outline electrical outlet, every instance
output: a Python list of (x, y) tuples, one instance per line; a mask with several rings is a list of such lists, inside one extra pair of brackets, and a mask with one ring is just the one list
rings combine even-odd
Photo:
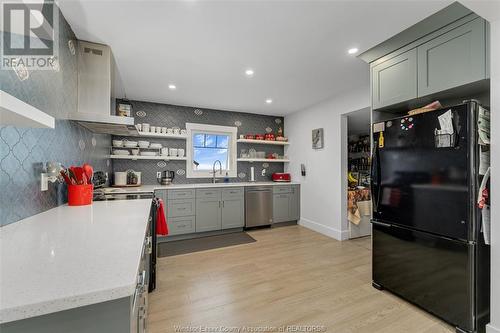
[(48, 175), (45, 173), (41, 173), (41, 181), (40, 190), (43, 191), (47, 191), (48, 189)]
[(161, 178), (161, 172), (157, 172), (156, 174), (156, 178)]

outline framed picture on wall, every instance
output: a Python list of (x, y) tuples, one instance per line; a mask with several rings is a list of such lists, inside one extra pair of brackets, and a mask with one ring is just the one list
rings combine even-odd
[(324, 146), (324, 135), (323, 128), (319, 128), (317, 129), (313, 129), (312, 132), (312, 148), (315, 149), (322, 149)]

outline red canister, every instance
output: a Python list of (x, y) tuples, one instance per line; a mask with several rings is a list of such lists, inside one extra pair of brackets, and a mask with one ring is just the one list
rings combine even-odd
[(88, 205), (92, 204), (93, 196), (93, 184), (88, 185), (68, 185), (68, 206), (77, 206)]

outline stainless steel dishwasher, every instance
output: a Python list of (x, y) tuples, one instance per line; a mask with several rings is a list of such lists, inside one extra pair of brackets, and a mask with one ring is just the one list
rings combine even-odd
[(273, 220), (273, 192), (271, 187), (267, 186), (257, 186), (253, 187), (247, 187), (245, 191), (245, 227), (251, 227), (271, 225)]

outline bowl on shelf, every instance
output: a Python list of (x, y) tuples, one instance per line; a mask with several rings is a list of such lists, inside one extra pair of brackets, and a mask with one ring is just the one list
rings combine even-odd
[(153, 156), (157, 156), (157, 153), (156, 152), (146, 151), (141, 151), (140, 154), (142, 156), (149, 156), (149, 157)]
[(138, 141), (138, 146), (141, 148), (148, 148), (150, 143), (148, 142), (150, 141)]
[(131, 153), (127, 150), (124, 150), (116, 149), (114, 150), (113, 151), (113, 155), (128, 155)]
[(255, 140), (264, 140), (265, 138), (265, 136), (261, 134), (256, 134), (255, 136)]
[(112, 140), (112, 143), (113, 147), (122, 147), (123, 145), (123, 140)]
[(124, 141), (124, 147), (129, 148), (133, 148), (137, 147), (137, 141)]
[(149, 148), (154, 149), (160, 149), (162, 148), (162, 144), (158, 143), (151, 143), (149, 146)]

